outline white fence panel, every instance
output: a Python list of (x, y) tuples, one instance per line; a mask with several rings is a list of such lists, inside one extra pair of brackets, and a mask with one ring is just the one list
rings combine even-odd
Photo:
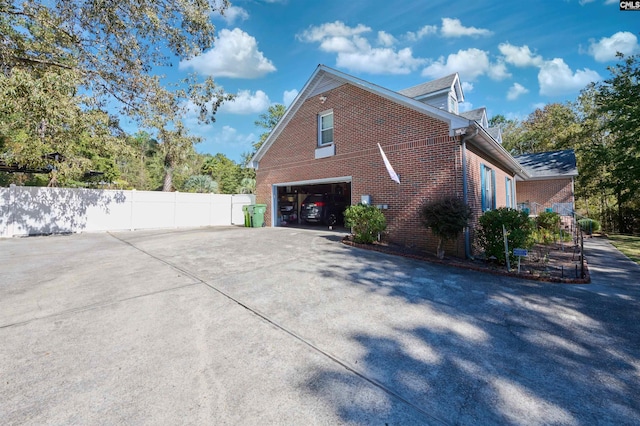
[(0, 188), (0, 237), (9, 237), (13, 234), (12, 229), (9, 228), (12, 223), (12, 213), (10, 208), (11, 202), (11, 194), (14, 188)]
[(143, 229), (172, 228), (176, 227), (175, 206), (176, 193), (166, 192), (135, 191), (134, 196), (132, 218), (132, 229)]
[(238, 194), (233, 196), (232, 202), (231, 221), (232, 225), (244, 225), (244, 213), (242, 207), (246, 205), (255, 204), (255, 195), (251, 194)]
[(86, 214), (86, 227), (76, 232), (88, 232), (131, 229), (132, 195), (132, 191), (114, 190), (78, 190), (85, 192), (90, 198), (91, 202), (87, 203)]
[(202, 194), (141, 191), (101, 190), (65, 188), (23, 187), (12, 186), (8, 188), (0, 188), (0, 237), (9, 237), (27, 235), (137, 229), (150, 229), (187, 227), (243, 225), (244, 221), (242, 206), (255, 203), (255, 195)]

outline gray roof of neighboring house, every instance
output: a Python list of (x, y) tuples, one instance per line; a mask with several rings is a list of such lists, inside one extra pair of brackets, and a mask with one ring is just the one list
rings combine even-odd
[(560, 177), (572, 177), (578, 175), (576, 160), (574, 150), (570, 149), (566, 150), (519, 155), (514, 157), (530, 175), (532, 179), (538, 179)]
[(454, 73), (436, 80), (431, 81), (398, 91), (401, 94), (408, 97), (413, 98), (440, 91), (451, 88), (456, 78), (456, 74)]
[(465, 118), (476, 121), (480, 123), (486, 112), (486, 108), (485, 107), (481, 107), (476, 109), (459, 113), (459, 115)]

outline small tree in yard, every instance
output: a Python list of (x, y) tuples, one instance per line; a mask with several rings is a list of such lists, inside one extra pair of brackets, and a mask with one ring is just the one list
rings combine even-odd
[(480, 226), (477, 230), (477, 240), (479, 244), (484, 250), (487, 258), (495, 257), (499, 263), (505, 263), (505, 257), (503, 233), (503, 224), (506, 229), (510, 260), (513, 262), (517, 261), (516, 256), (513, 255), (513, 248), (527, 248), (531, 246), (531, 236), (533, 228), (532, 222), (525, 212), (503, 207), (495, 210), (485, 212), (479, 219)]
[(348, 207), (344, 213), (345, 225), (352, 228), (355, 242), (360, 243), (371, 244), (377, 239), (378, 235), (386, 229), (386, 219), (382, 212), (374, 206), (359, 204)]
[(440, 260), (444, 258), (444, 253), (443, 242), (450, 240), (455, 240), (467, 225), (468, 220), (471, 215), (471, 210), (467, 204), (455, 197), (450, 197), (425, 204), (420, 212), (422, 221), (425, 227), (429, 228), (438, 239), (437, 252), (437, 256)]

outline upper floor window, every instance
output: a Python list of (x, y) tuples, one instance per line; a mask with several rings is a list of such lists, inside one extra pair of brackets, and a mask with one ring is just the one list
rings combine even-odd
[(318, 146), (332, 144), (334, 141), (333, 126), (334, 128), (333, 119), (333, 111), (329, 111), (319, 114), (318, 119)]
[(495, 187), (495, 171), (483, 164), (481, 166), (481, 196), (482, 212), (486, 211), (491, 210), (496, 208)]
[(458, 114), (458, 104), (456, 99), (451, 95), (449, 95), (448, 98), (448, 112), (452, 112), (453, 113)]

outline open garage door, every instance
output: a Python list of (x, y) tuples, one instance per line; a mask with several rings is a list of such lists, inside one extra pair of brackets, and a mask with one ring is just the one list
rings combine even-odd
[(287, 226), (291, 227), (302, 226), (343, 226), (343, 210), (351, 204), (351, 177), (339, 177), (335, 178), (276, 184), (273, 186), (272, 215), (272, 226)]

